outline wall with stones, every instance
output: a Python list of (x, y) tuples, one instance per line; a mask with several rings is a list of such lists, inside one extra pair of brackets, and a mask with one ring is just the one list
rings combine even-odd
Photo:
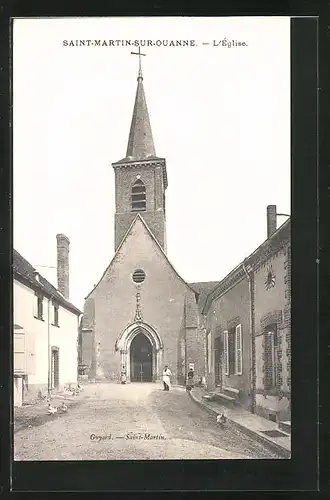
[(146, 189), (146, 212), (141, 212), (148, 226), (155, 236), (164, 250), (166, 246), (165, 237), (165, 211), (163, 195), (164, 193), (164, 187), (161, 167), (156, 167), (143, 163), (138, 166), (127, 168), (126, 167), (116, 168), (115, 173), (116, 202), (115, 225), (115, 250), (117, 249), (130, 226), (136, 216), (136, 212), (131, 212), (131, 189), (138, 176), (145, 185)]
[(120, 352), (116, 351), (116, 342), (126, 329), (134, 323), (136, 308), (136, 296), (137, 288), (132, 279), (133, 272), (139, 268), (144, 269), (146, 276), (145, 281), (139, 286), (142, 321), (155, 329), (163, 342), (162, 366), (158, 366), (157, 378), (161, 378), (163, 366), (168, 363), (173, 375), (173, 383), (177, 382), (182, 374), (178, 374), (178, 362), (180, 355), (178, 337), (182, 336), (182, 326), (185, 320), (184, 315), (185, 297), (187, 293), (193, 293), (183, 280), (178, 276), (159, 247), (153, 239), (140, 218), (137, 218), (130, 232), (108, 268), (95, 288), (86, 300), (83, 328), (94, 330), (95, 346), (99, 346), (99, 356), (96, 362), (96, 374), (110, 380), (119, 380), (121, 361)]
[[(291, 379), (291, 334), (290, 330), (291, 272), (290, 245), (287, 245), (257, 268), (254, 275), (255, 281), (254, 289), (255, 301), (255, 331), (256, 361), (256, 410), (259, 415), (278, 420), (290, 419)], [(272, 370), (271, 364), (265, 362), (265, 357), (270, 347), (265, 334), (274, 325), (276, 325), (278, 340), (277, 354), (278, 352), (277, 381), (276, 387), (268, 388), (266, 382)], [(275, 276), (275, 284), (268, 289), (265, 283), (270, 270)]]
[[(211, 331), (212, 339), (212, 350), (214, 351), (215, 338), (221, 337), (221, 344), (222, 348), (221, 359), (221, 382), (222, 386), (226, 386), (240, 390), (240, 402), (244, 408), (250, 409), (251, 403), (251, 339), (250, 316), (250, 299), (249, 284), (247, 278), (241, 278), (240, 281), (226, 291), (220, 296), (214, 299), (208, 311), (207, 318), (207, 328)], [(243, 357), (242, 375), (226, 375), (223, 351), (223, 332), (237, 326), (240, 323), (242, 327), (242, 335), (243, 343), (242, 347)], [(215, 387), (215, 360), (213, 351), (212, 360), (212, 378), (209, 377), (209, 388)]]

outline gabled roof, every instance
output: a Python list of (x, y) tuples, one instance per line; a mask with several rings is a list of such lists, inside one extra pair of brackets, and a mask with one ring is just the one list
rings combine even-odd
[[(12, 266), (14, 279), (24, 284), (35, 291), (39, 291), (49, 298), (52, 297), (64, 308), (79, 316), (82, 312), (70, 302), (64, 298), (64, 296), (50, 283), (41, 275), (36, 270), (17, 250), (13, 249), (13, 262)], [(37, 275), (39, 279), (35, 279)]]
[(110, 263), (107, 267), (97, 284), (93, 288), (90, 292), (85, 298), (85, 301), (97, 287), (102, 280), (106, 274), (108, 270), (112, 265), (126, 240), (128, 235), (138, 219), (141, 221), (148, 233), (159, 249), (165, 259), (175, 274), (181, 281), (185, 286), (195, 294), (196, 292), (179, 274), (169, 260), (166, 254), (152, 232), (149, 228), (147, 224), (139, 212), (138, 212), (125, 234), (112, 259)]

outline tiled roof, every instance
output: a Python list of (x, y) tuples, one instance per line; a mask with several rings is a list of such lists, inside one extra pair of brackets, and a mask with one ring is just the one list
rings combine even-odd
[(189, 283), (189, 286), (194, 290), (197, 295), (198, 293), (197, 301), (198, 307), (201, 313), (203, 309), (207, 299), (207, 297), (211, 292), (219, 283), (218, 281), (211, 281), (209, 282), (203, 282)]
[(189, 285), (196, 293), (200, 294), (204, 294), (208, 295), (219, 283), (219, 281), (211, 281), (207, 282), (203, 282), (189, 283)]
[[(13, 263), (12, 265), (14, 278), (22, 282), (31, 288), (40, 291), (49, 297), (53, 296), (57, 301), (63, 307), (78, 315), (83, 314), (80, 310), (67, 300), (64, 297), (58, 290), (41, 275), (36, 270), (31, 264), (14, 249), (13, 252)], [(36, 274), (38, 275), (38, 279), (36, 279)]]

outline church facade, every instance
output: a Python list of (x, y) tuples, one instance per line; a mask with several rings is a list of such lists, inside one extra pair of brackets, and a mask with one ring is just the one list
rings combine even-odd
[(172, 383), (184, 384), (189, 364), (193, 363), (197, 378), (205, 375), (205, 338), (194, 288), (183, 280), (171, 264), (166, 255), (166, 203), (167, 173), (165, 159), (156, 156), (144, 90), (142, 74), (139, 70), (136, 95), (126, 155), (123, 159), (112, 164), (115, 176), (116, 209), (115, 216), (115, 255), (100, 280), (86, 298), (80, 332), (80, 363), (90, 379), (119, 381), (124, 372), (127, 381), (156, 381), (161, 379), (164, 366), (168, 365), (172, 371)]

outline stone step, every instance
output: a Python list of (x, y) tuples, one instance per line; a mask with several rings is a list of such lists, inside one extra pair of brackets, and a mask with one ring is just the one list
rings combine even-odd
[(240, 390), (227, 386), (223, 386), (222, 389), (222, 393), (227, 394), (227, 395), (232, 397), (236, 399), (238, 399)]
[(202, 400), (203, 399), (206, 401), (214, 401), (214, 393), (208, 393), (210, 394), (206, 394), (202, 396)]
[(291, 433), (291, 421), (280, 421), (279, 424), (279, 428), (285, 432), (292, 434)]
[(214, 399), (220, 402), (225, 403), (229, 403), (233, 404), (236, 402), (236, 398), (231, 396), (226, 395), (228, 394), (220, 393), (220, 392), (214, 394)]

